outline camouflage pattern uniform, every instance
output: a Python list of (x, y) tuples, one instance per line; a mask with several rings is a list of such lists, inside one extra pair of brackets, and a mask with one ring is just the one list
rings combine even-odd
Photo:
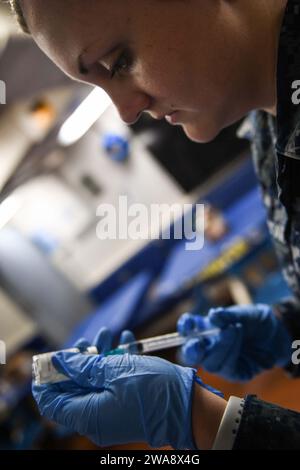
[[(248, 128), (252, 147), (253, 161), (267, 211), (268, 225), (285, 278), (293, 294), (293, 298), (285, 299), (274, 305), (274, 311), (282, 317), (293, 338), (300, 340), (300, 92), (298, 93), (299, 105), (295, 99), (296, 81), (300, 90), (300, 0), (289, 0), (282, 27), (279, 44), (277, 80), (277, 118), (263, 111), (254, 111), (249, 117)], [(300, 449), (300, 414), (263, 401), (254, 396), (247, 396), (245, 402), (245, 406), (233, 449)], [(300, 377), (300, 366), (291, 364), (286, 369), (295, 377)]]

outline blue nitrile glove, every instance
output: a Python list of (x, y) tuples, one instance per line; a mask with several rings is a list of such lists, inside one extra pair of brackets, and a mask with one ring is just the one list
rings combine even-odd
[[(234, 381), (244, 381), (249, 380), (261, 371), (271, 368), (276, 365), (281, 366), (288, 364), (291, 358), (291, 348), (292, 340), (282, 321), (275, 316), (270, 306), (262, 304), (235, 306), (224, 308), (212, 308), (205, 319), (205, 328), (213, 328), (218, 327), (222, 330), (216, 336), (190, 339), (184, 345), (180, 351), (184, 364), (200, 365), (206, 370)], [(177, 328), (180, 333), (187, 336), (196, 328), (203, 329), (203, 317), (186, 313), (179, 318)]]
[[(54, 355), (53, 362), (58, 370), (68, 376), (71, 380), (59, 383), (39, 386), (33, 385), (33, 393), (42, 415), (70, 429), (88, 437), (98, 445), (103, 446), (133, 442), (145, 442), (154, 447), (169, 445), (179, 449), (195, 449), (192, 431), (191, 410), (194, 382), (202, 384), (194, 369), (178, 366), (160, 358), (127, 354), (108, 356), (61, 352)], [(101, 351), (111, 350), (109, 330), (102, 329), (94, 342)], [(125, 331), (122, 335), (122, 342), (133, 341), (132, 333)], [(90, 345), (86, 340), (81, 340), (75, 345), (83, 350)]]
[[(92, 344), (84, 338), (80, 339), (73, 345), (83, 352), (92, 345), (97, 347), (99, 353), (106, 353), (113, 349), (112, 342), (113, 344), (113, 339), (111, 331), (107, 327), (102, 327), (94, 339)], [(128, 330), (124, 330), (121, 334), (119, 344), (124, 344), (136, 341), (135, 335), (132, 331)]]

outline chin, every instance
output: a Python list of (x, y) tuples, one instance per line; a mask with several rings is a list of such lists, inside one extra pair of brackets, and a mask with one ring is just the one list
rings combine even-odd
[(183, 129), (188, 138), (192, 141), (197, 143), (201, 143), (203, 144), (208, 143), (212, 141), (218, 136), (222, 129), (223, 128), (211, 128), (209, 129), (199, 128), (191, 126), (183, 126)]

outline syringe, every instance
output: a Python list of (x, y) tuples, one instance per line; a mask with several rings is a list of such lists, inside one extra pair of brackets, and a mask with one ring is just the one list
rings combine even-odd
[[(192, 338), (197, 338), (217, 335), (221, 330), (218, 328), (212, 328), (195, 332), (188, 336), (181, 335), (177, 332), (144, 339), (124, 344), (121, 344), (116, 348), (104, 354), (105, 356), (123, 354), (127, 353), (132, 354), (144, 354), (183, 345), (186, 341)], [(39, 385), (49, 383), (55, 383), (68, 380), (66, 376), (57, 371), (52, 362), (52, 357), (57, 352), (50, 352), (44, 354), (33, 356), (33, 377), (35, 384)], [(83, 354), (99, 354), (98, 350), (95, 346), (91, 346), (84, 351)], [(72, 348), (63, 351), (77, 353), (82, 351), (77, 348)]]
[(150, 338), (144, 339), (129, 343), (120, 345), (115, 349), (107, 353), (107, 355), (127, 353), (136, 354), (144, 354), (156, 351), (180, 346), (184, 344), (188, 339), (195, 337), (199, 337), (210, 336), (215, 335), (219, 333), (219, 328), (213, 328), (202, 331), (196, 332), (188, 336), (183, 336), (176, 332), (174, 333), (166, 334)]

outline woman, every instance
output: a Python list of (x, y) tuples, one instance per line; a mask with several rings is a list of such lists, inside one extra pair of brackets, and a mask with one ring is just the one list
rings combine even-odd
[[(11, 4), (24, 31), (32, 35), (39, 47), (71, 78), (102, 87), (111, 97), (124, 121), (131, 124), (145, 111), (157, 119), (165, 118), (172, 124), (181, 125), (188, 137), (197, 142), (206, 142), (214, 138), (222, 129), (238, 120), (251, 111), (258, 110), (251, 117), (254, 161), (268, 211), (269, 226), (288, 281), (296, 296), (275, 306), (259, 305), (215, 309), (209, 312), (208, 322), (221, 328), (221, 334), (212, 342), (189, 341), (184, 348), (183, 355), (188, 363), (201, 363), (206, 369), (231, 379), (247, 380), (262, 370), (278, 365), (285, 367), (295, 375), (299, 375), (299, 366), (291, 362), (293, 340), (300, 338), (299, 226), (300, 201), (298, 186), (300, 148), (298, 144), (300, 115), (298, 92), (300, 76), (300, 0), (169, 0), (91, 0), (87, 3), (82, 0), (12, 0)], [(192, 369), (175, 365), (158, 358), (131, 356), (94, 357), (75, 354), (59, 353), (54, 360), (57, 367), (72, 380), (57, 385), (34, 387), (33, 392), (43, 415), (88, 436), (100, 445), (146, 440), (152, 446), (171, 445), (177, 448), (276, 449), (299, 448), (300, 414), (263, 402), (252, 395), (243, 400), (232, 397), (228, 403), (213, 390), (203, 384)], [(179, 320), (178, 329), (185, 335), (200, 319), (186, 315)], [(105, 352), (109, 343), (108, 332), (103, 329), (95, 342)], [(84, 350), (86, 341), (79, 344)]]

